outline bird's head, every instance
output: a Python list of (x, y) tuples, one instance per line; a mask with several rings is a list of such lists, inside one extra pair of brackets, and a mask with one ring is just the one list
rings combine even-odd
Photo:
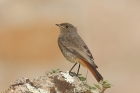
[(60, 32), (63, 33), (65, 33), (76, 32), (77, 28), (76, 30), (76, 26), (75, 28), (72, 24), (68, 23), (62, 23), (60, 24), (56, 24), (56, 27), (57, 25), (60, 29)]

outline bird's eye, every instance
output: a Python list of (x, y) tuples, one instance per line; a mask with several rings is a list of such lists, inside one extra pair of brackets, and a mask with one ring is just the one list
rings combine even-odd
[(69, 28), (67, 25), (66, 28)]

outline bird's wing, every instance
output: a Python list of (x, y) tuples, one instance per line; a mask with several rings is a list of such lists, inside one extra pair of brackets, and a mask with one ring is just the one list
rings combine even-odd
[(69, 38), (65, 37), (65, 40), (61, 39), (59, 39), (59, 42), (69, 51), (76, 55), (80, 58), (81, 58), (87, 62), (88, 62), (96, 68), (97, 68), (97, 66), (94, 62), (93, 56), (92, 55), (88, 48), (84, 42), (80, 37), (79, 34), (78, 36), (74, 37), (76, 36), (72, 37), (70, 38), (72, 39), (69, 39), (70, 37)]

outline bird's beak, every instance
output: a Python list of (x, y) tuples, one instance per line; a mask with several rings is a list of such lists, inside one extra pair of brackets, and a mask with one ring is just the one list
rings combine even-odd
[(57, 24), (55, 25), (60, 27), (62, 25), (59, 24)]

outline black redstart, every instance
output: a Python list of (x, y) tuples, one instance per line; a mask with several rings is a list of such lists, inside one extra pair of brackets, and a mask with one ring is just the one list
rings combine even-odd
[[(94, 76), (99, 83), (102, 79), (103, 81), (103, 78), (100, 73), (96, 70), (98, 68), (96, 64), (95, 65), (93, 57), (87, 46), (80, 36), (79, 36), (77, 32), (77, 28), (72, 25), (73, 24), (67, 23), (63, 23), (59, 24), (55, 24), (60, 27), (60, 34), (58, 38), (58, 44), (61, 51), (65, 58), (69, 61), (76, 64), (74, 66), (78, 63), (81, 64), (89, 69)], [(79, 68), (78, 71), (79, 73)], [(79, 66), (80, 68), (80, 65)]]

